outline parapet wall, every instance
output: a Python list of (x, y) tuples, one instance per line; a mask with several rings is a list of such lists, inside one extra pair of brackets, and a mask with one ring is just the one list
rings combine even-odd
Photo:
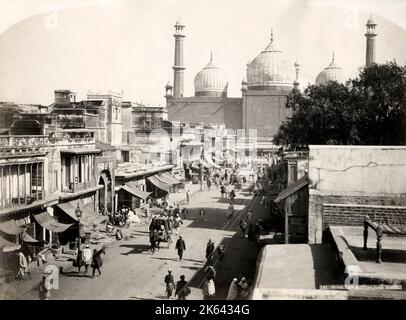
[(397, 223), (406, 223), (406, 147), (378, 146), (309, 146), (309, 225), (308, 229), (309, 243), (321, 243), (323, 232), (328, 226), (335, 225), (361, 226), (364, 215), (368, 215), (375, 220)]

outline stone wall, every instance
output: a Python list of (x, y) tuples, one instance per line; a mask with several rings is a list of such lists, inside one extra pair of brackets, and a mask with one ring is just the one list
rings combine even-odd
[(190, 98), (167, 99), (168, 117), (169, 121), (192, 122), (203, 122), (204, 124), (219, 123), (224, 123), (227, 128), (238, 129), (242, 129), (242, 100), (239, 98), (204, 97), (203, 97), (188, 97)]
[(244, 104), (243, 109), (245, 114), (245, 118), (244, 120), (246, 129), (257, 129), (257, 136), (262, 137), (274, 137), (282, 122), (286, 120), (291, 114), (291, 109), (286, 107), (287, 96), (289, 92), (288, 90), (283, 91), (283, 90), (275, 92), (273, 91), (253, 91), (249, 90), (244, 93)]
[(395, 222), (400, 219), (405, 223), (406, 219), (406, 147), (374, 146), (310, 146), (309, 159), (309, 202), (308, 239), (309, 243), (321, 243), (323, 232), (329, 225), (362, 225), (363, 217), (367, 214), (373, 219)]

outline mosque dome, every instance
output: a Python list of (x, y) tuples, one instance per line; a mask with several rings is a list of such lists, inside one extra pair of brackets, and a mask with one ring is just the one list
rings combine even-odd
[(287, 63), (284, 58), (283, 52), (277, 49), (275, 45), (272, 31), (271, 36), (271, 40), (267, 47), (252, 61), (247, 66), (247, 83), (248, 89), (259, 90), (268, 89), (269, 87), (280, 86), (292, 86), (293, 81), (287, 67)]
[(320, 72), (316, 78), (315, 85), (320, 85), (325, 84), (331, 81), (335, 81), (339, 83), (343, 83), (344, 82), (344, 78), (342, 72), (342, 68), (338, 67), (335, 62), (334, 55), (334, 53), (330, 64), (322, 71)]
[(195, 92), (195, 96), (220, 96), (227, 91), (227, 84), (222, 76), (220, 71), (218, 67), (217, 68), (213, 62), (212, 54), (210, 60), (206, 67), (203, 68), (195, 77), (194, 82)]

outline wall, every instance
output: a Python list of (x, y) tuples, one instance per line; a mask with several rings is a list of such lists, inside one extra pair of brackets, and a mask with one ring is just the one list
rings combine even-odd
[(323, 230), (330, 225), (362, 225), (363, 216), (367, 214), (374, 218), (389, 221), (400, 218), (404, 220), (404, 213), (406, 205), (406, 147), (376, 146), (310, 146), (309, 159), (309, 230), (309, 243), (321, 243)]
[(244, 92), (244, 97), (245, 129), (257, 129), (257, 136), (264, 137), (273, 137), (276, 133), (282, 122), (286, 120), (291, 113), (291, 109), (286, 108), (287, 94), (290, 92), (287, 90), (283, 90), (275, 92), (271, 91), (253, 91), (249, 90)]
[(189, 97), (191, 98), (173, 99), (167, 99), (168, 117), (169, 121), (194, 122), (203, 122), (204, 124), (219, 123), (224, 123), (227, 128), (240, 129), (242, 128), (242, 100), (239, 98), (204, 97), (203, 97)]

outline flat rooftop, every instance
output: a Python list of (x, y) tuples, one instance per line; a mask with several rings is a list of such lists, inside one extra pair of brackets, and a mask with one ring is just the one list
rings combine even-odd
[(340, 283), (338, 268), (333, 250), (329, 244), (319, 244), (315, 245), (303, 244), (289, 244), (273, 245), (264, 246), (262, 253), (263, 257), (263, 265), (258, 265), (257, 276), (254, 286), (260, 289), (318, 289), (322, 286), (334, 285)]
[(384, 234), (382, 241), (382, 263), (376, 263), (376, 244), (377, 240), (375, 232), (370, 228), (369, 231), (367, 246), (367, 250), (363, 250), (363, 227), (359, 226), (331, 226), (330, 230), (339, 250), (347, 255), (348, 259), (344, 263), (349, 264), (358, 265), (360, 276), (375, 282), (391, 283), (395, 282), (406, 281), (406, 237), (398, 236), (391, 236)]

